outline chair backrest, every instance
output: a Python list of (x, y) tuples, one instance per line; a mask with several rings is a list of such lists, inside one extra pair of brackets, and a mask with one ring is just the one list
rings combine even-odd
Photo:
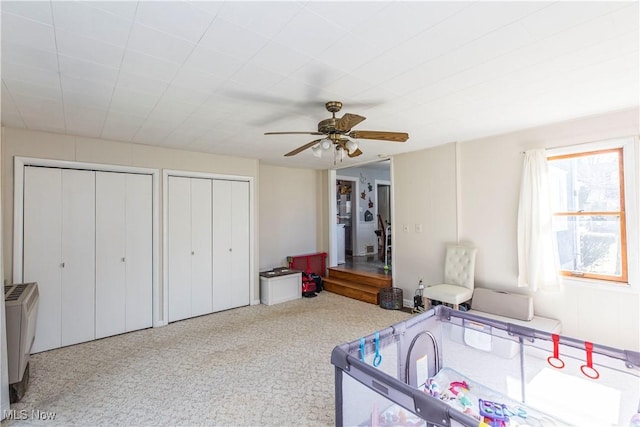
[(474, 281), (475, 263), (477, 248), (467, 245), (457, 245), (452, 244), (447, 245), (445, 259), (444, 283), (452, 285), (463, 286), (470, 289), (474, 289)]

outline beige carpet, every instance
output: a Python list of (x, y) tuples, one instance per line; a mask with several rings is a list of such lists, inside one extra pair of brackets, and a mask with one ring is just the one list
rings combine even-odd
[[(41, 353), (31, 358), (31, 381), (28, 392), (20, 403), (12, 405), (11, 409), (26, 415), (27, 420), (3, 422), (4, 425), (189, 425), (252, 426), (334, 425), (334, 372), (330, 360), (331, 351), (337, 344), (352, 340), (407, 318), (409, 313), (384, 309), (323, 291), (318, 297), (293, 301), (277, 305), (246, 307), (178, 322), (165, 327), (140, 331)], [(40, 421), (33, 418), (32, 411), (55, 413), (55, 420)]]

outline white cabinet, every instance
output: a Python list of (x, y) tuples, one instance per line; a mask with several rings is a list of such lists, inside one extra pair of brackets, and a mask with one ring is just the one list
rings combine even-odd
[(152, 180), (150, 175), (105, 172), (96, 172), (96, 339), (152, 326)]
[(286, 270), (276, 271), (274, 270), (260, 273), (260, 299), (262, 304), (268, 305), (272, 305), (302, 298), (302, 272), (293, 272)]
[(23, 241), (22, 280), (39, 282), (40, 300), (33, 353), (151, 326), (152, 322), (152, 232), (152, 179), (150, 175), (55, 168), (51, 167), (25, 166), (23, 185)]
[(24, 172), (24, 198), (23, 231), (24, 237), (23, 280), (39, 282), (40, 300), (33, 352), (38, 352), (94, 339), (95, 295), (94, 257), (95, 237), (95, 177), (94, 172), (66, 169), (27, 167)]
[(212, 312), (212, 252), (211, 241), (212, 237), (211, 188), (211, 180), (185, 177), (169, 177), (168, 206), (168, 223), (169, 321), (175, 321)]
[(168, 241), (167, 248), (167, 272), (169, 295), (169, 322), (250, 304), (250, 253), (249, 182), (240, 181), (168, 175), (167, 218)]

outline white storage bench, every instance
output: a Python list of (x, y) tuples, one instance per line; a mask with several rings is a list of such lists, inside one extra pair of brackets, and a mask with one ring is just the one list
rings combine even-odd
[(302, 273), (297, 270), (283, 268), (260, 272), (260, 299), (262, 304), (271, 305), (302, 298)]
[[(534, 315), (533, 300), (531, 296), (482, 288), (475, 288), (469, 313), (490, 319), (538, 330), (554, 334), (561, 334), (562, 326), (560, 320)], [(518, 343), (508, 339), (502, 339), (482, 333), (483, 326), (467, 322), (461, 337), (455, 337), (455, 340), (477, 348), (492, 352), (501, 357), (510, 358), (518, 353)], [(504, 338), (508, 337), (505, 331)]]

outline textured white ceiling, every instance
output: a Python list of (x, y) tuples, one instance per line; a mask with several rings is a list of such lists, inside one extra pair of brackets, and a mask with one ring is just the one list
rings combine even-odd
[(318, 137), (309, 135), (263, 136), (265, 131), (315, 131), (320, 120), (330, 117), (323, 104), (331, 99), (344, 102), (343, 111), (368, 117), (354, 129), (409, 132), (410, 138), (405, 144), (360, 139), (363, 155), (337, 165), (342, 167), (454, 141), (461, 141), (633, 106), (639, 104), (639, 1), (482, 2), (252, 1), (1, 1), (2, 35), (2, 125), (260, 159), (270, 164), (323, 169), (333, 167), (333, 156), (313, 157), (310, 149), (294, 157), (282, 157), (285, 153)]

